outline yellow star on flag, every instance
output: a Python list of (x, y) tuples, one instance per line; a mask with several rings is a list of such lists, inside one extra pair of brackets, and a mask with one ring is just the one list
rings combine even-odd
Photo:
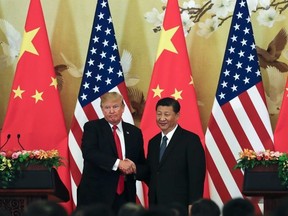
[(20, 97), (22, 100), (22, 93), (26, 91), (25, 90), (21, 90), (20, 86), (18, 85), (17, 89), (13, 89), (14, 94), (15, 92), (14, 98)]
[(190, 75), (191, 80), (190, 80), (189, 84), (194, 85), (194, 81), (192, 76)]
[(152, 89), (152, 90), (154, 93), (153, 97), (154, 99), (157, 95), (160, 99), (161, 98), (161, 94), (164, 90), (165, 89), (160, 89), (159, 84), (158, 84), (156, 88), (157, 89)]
[(35, 102), (36, 104), (39, 100), (43, 101), (43, 100), (42, 96), (43, 92), (38, 92), (36, 89), (35, 93), (36, 94), (31, 97), (34, 98), (35, 98)]
[(25, 51), (29, 52), (33, 54), (38, 55), (38, 53), (33, 43), (32, 42), (34, 38), (38, 32), (40, 28), (39, 28), (32, 30), (28, 32), (24, 31), (23, 40), (20, 52), (20, 54), (19, 58), (21, 58), (21, 57)]
[(51, 82), (50, 86), (54, 86), (55, 88), (56, 89), (57, 89), (58, 81), (57, 83), (57, 78), (51, 77), (52, 82)]
[(175, 27), (167, 30), (167, 31), (163, 28), (162, 27), (160, 39), (159, 43), (158, 48), (156, 59), (158, 59), (158, 58), (165, 49), (172, 52), (177, 53), (178, 53), (173, 43), (172, 42), (172, 38), (178, 29), (180, 27), (178, 26)]
[(178, 91), (175, 87), (175, 91), (174, 94), (170, 95), (172, 96), (176, 99), (174, 100), (182, 99), (181, 92), (182, 94), (182, 90), (180, 91)]
[(286, 93), (286, 97), (288, 97), (288, 88), (285, 88), (284, 96)]

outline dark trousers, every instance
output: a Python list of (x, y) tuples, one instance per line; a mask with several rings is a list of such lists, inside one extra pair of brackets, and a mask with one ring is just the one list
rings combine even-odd
[(122, 206), (123, 205), (129, 201), (127, 200), (125, 192), (124, 192), (120, 195), (116, 194), (114, 201), (112, 205), (112, 210), (114, 211), (115, 215), (117, 215), (119, 210)]

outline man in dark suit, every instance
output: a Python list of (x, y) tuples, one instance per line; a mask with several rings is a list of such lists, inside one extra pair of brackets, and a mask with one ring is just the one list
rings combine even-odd
[[(136, 202), (136, 177), (135, 175), (137, 167), (145, 164), (145, 159), (143, 145), (143, 137), (140, 129), (133, 125), (122, 121), (122, 117), (125, 107), (122, 96), (115, 92), (109, 92), (101, 96), (101, 107), (104, 117), (98, 120), (88, 121), (84, 126), (84, 131), (82, 139), (82, 151), (84, 162), (83, 172), (81, 181), (78, 187), (77, 196), (77, 206), (89, 205), (99, 203), (109, 204), (116, 213), (123, 204), (129, 202)], [(120, 150), (117, 150), (117, 142), (119, 145)]]
[[(147, 158), (150, 172), (148, 183), (149, 187), (149, 206), (158, 205), (169, 205), (177, 203), (187, 206), (187, 210), (191, 208), (193, 202), (203, 197), (205, 173), (206, 168), (205, 159), (205, 154), (199, 136), (191, 132), (184, 129), (177, 123), (180, 115), (180, 103), (172, 98), (163, 98), (158, 101), (156, 105), (156, 121), (158, 126), (162, 131), (149, 141)], [(164, 155), (160, 155), (162, 150)], [(166, 139), (165, 143), (162, 142)]]

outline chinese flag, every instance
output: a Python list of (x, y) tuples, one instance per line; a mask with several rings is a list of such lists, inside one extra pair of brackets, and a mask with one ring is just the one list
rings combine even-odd
[[(2, 150), (18, 150), (23, 148), (26, 150), (33, 150), (40, 149), (47, 150), (56, 149), (64, 159), (65, 166), (58, 167), (58, 172), (63, 182), (69, 191), (71, 187), (69, 175), (68, 148), (67, 133), (64, 118), (57, 86), (57, 81), (55, 73), (43, 14), (40, 0), (31, 0), (28, 11), (24, 32), (23, 39), (9, 101), (8, 107), (1, 134), (1, 146)], [(68, 212), (73, 209), (69, 202), (64, 204)], [(8, 136), (10, 138), (6, 144)]]
[(282, 103), (276, 126), (274, 133), (274, 145), (275, 151), (286, 152), (288, 153), (288, 114), (287, 116), (288, 110), (288, 79), (287, 79), (283, 97)]
[[(172, 97), (179, 101), (181, 107), (179, 123), (182, 127), (199, 135), (204, 147), (204, 135), (199, 114), (193, 80), (186, 44), (177, 0), (168, 0), (163, 24), (157, 53), (150, 85), (148, 90), (146, 103), (140, 126), (142, 130), (144, 138), (145, 151), (147, 152), (148, 140), (161, 131), (156, 124), (156, 104), (158, 100), (164, 97)], [(208, 188), (205, 188), (205, 196), (208, 197)]]

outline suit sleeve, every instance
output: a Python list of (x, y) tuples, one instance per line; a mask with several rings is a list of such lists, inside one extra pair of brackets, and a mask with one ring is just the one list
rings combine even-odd
[(136, 178), (137, 180), (145, 182), (147, 185), (149, 184), (150, 174), (147, 159), (146, 160), (144, 151), (143, 142), (143, 137), (141, 132), (142, 139), (141, 150), (139, 157), (141, 162), (135, 166), (137, 167)]
[[(134, 134), (133, 136), (137, 137), (135, 143), (132, 144), (137, 146), (137, 149), (133, 149), (133, 153), (136, 153), (135, 158), (132, 158), (132, 161), (135, 163), (136, 167), (136, 179), (142, 181), (144, 181), (147, 176), (148, 167), (147, 166), (144, 150), (144, 146), (143, 135), (140, 129), (138, 128), (133, 127), (134, 129)], [(131, 159), (130, 157), (129, 159)]]
[[(82, 150), (83, 158), (85, 163), (89, 163), (91, 166), (95, 166), (108, 171), (112, 170), (112, 168), (117, 158), (116, 155), (114, 155), (108, 140), (109, 139), (109, 135), (104, 133), (108, 133), (109, 130), (105, 132), (105, 130), (99, 126), (94, 122), (89, 122), (84, 125), (84, 131), (82, 139)], [(112, 131), (110, 136), (111, 138), (112, 136)]]

